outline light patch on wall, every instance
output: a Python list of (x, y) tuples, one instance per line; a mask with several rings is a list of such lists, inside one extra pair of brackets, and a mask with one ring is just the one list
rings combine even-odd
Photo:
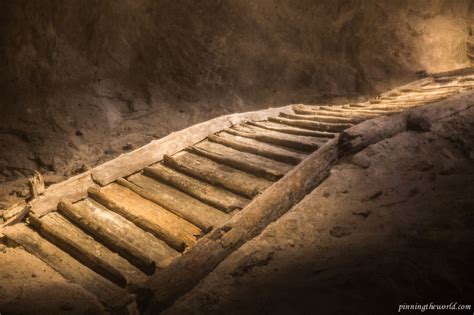
[(420, 20), (412, 27), (418, 31), (414, 41), (415, 49), (421, 67), (430, 72), (437, 72), (450, 70), (469, 66), (469, 62), (466, 52), (466, 46), (467, 28), (464, 20), (439, 16), (432, 19), (426, 19)]

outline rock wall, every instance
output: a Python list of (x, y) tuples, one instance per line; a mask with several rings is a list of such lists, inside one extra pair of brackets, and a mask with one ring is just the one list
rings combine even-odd
[(167, 133), (222, 114), (296, 102), (315, 102), (328, 97), (373, 94), (412, 79), (418, 71), (442, 71), (469, 65), (467, 50), (469, 0), (367, 1), (326, 0), (322, 1), (302, 0), (288, 1), (274, 0), (246, 1), (96, 0), (72, 1), (48, 0), (41, 1), (20, 0), (0, 2), (0, 85), (0, 182), (22, 180), (36, 168), (45, 174), (72, 175)]

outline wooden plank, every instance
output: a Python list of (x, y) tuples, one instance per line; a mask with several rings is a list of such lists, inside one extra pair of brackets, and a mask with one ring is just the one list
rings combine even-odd
[(375, 105), (360, 107), (354, 107), (348, 108), (346, 109), (351, 109), (353, 108), (357, 110), (362, 110), (373, 111), (371, 110), (380, 111), (401, 111), (414, 108), (425, 105), (431, 102), (428, 102), (424, 103), (420, 103), (408, 105), (408, 104), (394, 106), (390, 105), (386, 105), (382, 103), (380, 105), (374, 106)]
[(130, 263), (95, 240), (89, 235), (74, 225), (57, 212), (52, 212), (39, 219), (34, 216), (30, 215), (29, 220), (31, 225), (54, 244), (82, 263), (101, 275), (120, 286), (124, 287), (129, 283), (136, 287), (144, 282), (146, 278), (144, 274)]
[(276, 181), (294, 167), (289, 164), (283, 163), (253, 154), (236, 150), (223, 145), (206, 140), (186, 149), (195, 154), (197, 154), (219, 163), (259, 176), (272, 181)]
[(363, 120), (360, 118), (331, 116), (327, 116), (317, 115), (317, 111), (311, 115), (305, 115), (286, 113), (280, 113), (280, 117), (291, 119), (302, 120), (309, 120), (318, 122), (337, 123), (350, 123), (352, 124), (361, 122)]
[(332, 111), (321, 109), (320, 106), (296, 105), (292, 108), (297, 114), (306, 115), (314, 115), (325, 116), (348, 117), (355, 117), (353, 118), (364, 120), (378, 117), (381, 114), (369, 113), (356, 113), (352, 111), (351, 112), (345, 111)]
[(149, 176), (172, 186), (179, 190), (184, 192), (192, 196), (205, 203), (215, 207), (227, 213), (235, 210), (244, 208), (248, 204), (249, 200), (225, 190), (211, 185), (207, 183), (181, 173), (171, 168), (165, 166), (160, 163), (157, 163), (151, 167), (145, 168), (144, 171), (145, 175)]
[(103, 303), (115, 309), (125, 309), (125, 306), (131, 301), (131, 297), (121, 288), (94, 272), (54, 245), (44, 239), (38, 234), (23, 224), (17, 224), (17, 225), (5, 228), (4, 232), (7, 238), (20, 245), (27, 251), (39, 258), (59, 273), (68, 280), (82, 287), (96, 296)]
[(147, 313), (152, 314), (157, 314), (177, 298), (191, 289), (229, 255), (247, 241), (259, 234), (269, 224), (284, 214), (310, 191), (327, 177), (330, 169), (337, 160), (337, 138), (329, 141), (262, 194), (256, 198), (242, 211), (238, 213), (223, 227), (212, 232), (197, 243), (189, 252), (178, 259), (168, 268), (159, 272), (148, 280), (148, 287), (155, 292)]
[(363, 109), (365, 110), (360, 109), (354, 110), (356, 109), (351, 109), (333, 106), (333, 107), (326, 106), (322, 106), (319, 108), (327, 111), (340, 113), (359, 114), (363, 114), (388, 115), (393, 114), (398, 112), (401, 110), (375, 110)]
[(197, 227), (189, 222), (179, 217), (155, 203), (142, 197), (128, 188), (118, 184), (112, 183), (100, 189), (93, 189), (89, 190), (89, 196), (109, 209), (118, 213), (138, 226), (154, 235), (165, 242), (177, 251), (183, 251), (187, 247), (194, 245), (198, 237), (202, 235), (202, 231)]
[(222, 187), (232, 192), (250, 199), (261, 193), (272, 184), (270, 181), (255, 176), (238, 170), (215, 162), (206, 158), (187, 152), (183, 151), (174, 155), (173, 157), (165, 156), (164, 160), (165, 164), (185, 173), (214, 185)]
[(309, 120), (300, 120), (290, 119), (279, 117), (269, 117), (268, 120), (272, 122), (275, 122), (297, 127), (320, 131), (333, 132), (340, 132), (343, 130), (352, 126), (351, 124), (344, 123), (331, 124), (333, 123), (325, 123), (317, 122)]
[(109, 248), (119, 254), (148, 275), (152, 274), (155, 270), (155, 265), (159, 268), (165, 268), (175, 258), (180, 255), (168, 246), (162, 241), (142, 230), (128, 220), (93, 201), (88, 198), (73, 205), (69, 203), (61, 202), (58, 206), (59, 211), (63, 214), (70, 220), (100, 241)]
[(204, 139), (210, 134), (221, 131), (234, 125), (248, 121), (265, 119), (268, 115), (276, 115), (278, 112), (290, 110), (288, 106), (257, 111), (221, 116), (170, 134), (162, 139), (156, 140), (136, 150), (122, 155), (117, 158), (91, 169), (93, 180), (103, 186), (108, 184), (121, 177), (127, 176), (163, 159), (164, 154), (170, 155), (182, 150), (186, 147)]
[(267, 143), (285, 147), (300, 151), (307, 152), (312, 152), (318, 148), (322, 143), (320, 139), (312, 137), (295, 135), (290, 135), (283, 133), (275, 131), (267, 130), (266, 129), (248, 125), (239, 125), (228, 129), (225, 131), (231, 134), (252, 139), (253, 139)]
[(318, 137), (323, 138), (334, 138), (335, 133), (322, 132), (299, 128), (285, 125), (267, 121), (262, 121), (260, 122), (248, 122), (249, 125), (251, 125), (270, 130), (278, 131), (283, 133), (299, 135), (306, 136)]
[(170, 186), (146, 176), (139, 174), (135, 174), (127, 178), (128, 181), (118, 179), (117, 184), (125, 185), (143, 197), (152, 201), (158, 204), (179, 216), (185, 219), (207, 232), (213, 227), (221, 225), (231, 217), (217, 209), (206, 204)]
[(96, 186), (92, 179), (90, 170), (81, 174), (80, 174), (60, 183), (54, 184), (47, 188), (44, 194), (33, 200), (29, 203), (31, 206), (31, 211), (35, 216), (40, 217), (52, 211), (55, 211), (58, 203), (62, 200), (71, 202), (75, 202), (86, 197), (87, 195), (87, 189), (92, 186)]
[(222, 132), (217, 135), (209, 135), (208, 140), (213, 142), (222, 144), (240, 151), (251, 153), (272, 159), (278, 161), (295, 165), (301, 162), (306, 156), (305, 154), (284, 148), (260, 142), (255, 140), (233, 135), (226, 132)]

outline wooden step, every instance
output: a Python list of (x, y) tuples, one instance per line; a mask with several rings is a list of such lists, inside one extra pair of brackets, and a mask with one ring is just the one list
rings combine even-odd
[(62, 201), (58, 206), (58, 210), (74, 223), (80, 227), (113, 251), (119, 254), (148, 275), (153, 274), (155, 270), (155, 266), (162, 269), (168, 265), (180, 254), (152, 235), (144, 231), (120, 215), (89, 199), (86, 199), (73, 205)]
[(170, 185), (179, 190), (190, 195), (207, 204), (215, 207), (227, 213), (228, 213), (237, 209), (242, 209), (251, 201), (243, 197), (237, 195), (228, 191), (211, 185), (207, 183), (181, 173), (160, 163), (158, 163), (144, 169), (144, 174)]
[(270, 180), (275, 181), (284, 176), (288, 171), (292, 169), (292, 165), (280, 162), (253, 154), (236, 150), (226, 146), (206, 140), (187, 149), (191, 152), (203, 156), (218, 163), (224, 164)]
[(297, 114), (306, 115), (315, 115), (326, 116), (345, 117), (359, 119), (363, 120), (375, 118), (381, 115), (372, 113), (357, 113), (353, 111), (350, 112), (346, 111), (333, 111), (321, 109), (321, 106), (298, 105), (294, 105), (293, 109)]
[(307, 155), (296, 151), (264, 143), (253, 139), (232, 135), (226, 132), (222, 132), (217, 135), (210, 135), (208, 138), (209, 141), (222, 144), (240, 151), (251, 153), (272, 159), (278, 161), (295, 165), (301, 162)]
[(344, 113), (355, 114), (369, 114), (378, 115), (387, 115), (394, 114), (400, 112), (400, 110), (372, 110), (366, 109), (364, 110), (360, 109), (354, 110), (346, 108), (339, 107), (335, 107), (321, 106), (320, 108), (327, 111), (334, 112)]
[(222, 187), (232, 192), (251, 199), (263, 191), (271, 185), (270, 181), (255, 176), (238, 170), (215, 162), (206, 158), (187, 152), (182, 151), (171, 157), (166, 155), (164, 159), (165, 164), (187, 174), (214, 185)]
[(299, 128), (277, 123), (266, 121), (261, 121), (259, 122), (248, 122), (247, 124), (251, 125), (270, 130), (277, 131), (284, 133), (298, 135), (315, 137), (326, 138), (334, 138), (336, 133), (322, 132)]
[(101, 275), (120, 286), (124, 287), (129, 283), (136, 287), (141, 284), (146, 280), (146, 276), (139, 270), (122, 257), (107, 248), (77, 227), (57, 212), (52, 212), (39, 219), (31, 215), (29, 217), (30, 224), (47, 239), (82, 263)]
[(131, 302), (131, 297), (121, 288), (88, 268), (62, 250), (43, 238), (37, 233), (23, 224), (16, 224), (16, 225), (4, 228), (3, 232), (6, 237), (16, 243), (22, 246), (25, 250), (39, 258), (59, 273), (66, 279), (82, 287), (96, 296), (102, 302), (112, 308), (117, 309), (125, 308), (126, 305)]
[(109, 209), (118, 213), (146, 231), (147, 231), (164, 241), (170, 246), (178, 251), (182, 251), (187, 247), (194, 245), (198, 237), (202, 235), (202, 231), (194, 225), (155, 203), (142, 197), (128, 188), (118, 184), (112, 183), (100, 189), (95, 188), (89, 189), (89, 196)]
[(341, 132), (346, 129), (351, 127), (353, 124), (341, 123), (334, 124), (332, 123), (327, 123), (317, 122), (309, 120), (302, 120), (290, 119), (279, 117), (269, 117), (268, 120), (272, 122), (275, 122), (289, 125), (290, 126), (294, 126), (313, 130), (331, 132)]
[(374, 105), (361, 107), (343, 107), (347, 109), (351, 109), (355, 108), (357, 110), (368, 110), (373, 111), (371, 110), (384, 111), (398, 111), (405, 110), (425, 105), (427, 103), (420, 103), (408, 105), (409, 104), (403, 105), (386, 105), (382, 103), (382, 104), (378, 105)]
[(360, 118), (347, 117), (329, 116), (317, 115), (317, 113), (310, 115), (291, 114), (287, 113), (280, 113), (280, 117), (292, 119), (303, 120), (309, 120), (318, 122), (337, 123), (350, 123), (352, 124), (360, 122), (364, 120)]
[(121, 179), (116, 182), (127, 187), (143, 197), (154, 202), (192, 223), (206, 232), (210, 231), (214, 227), (224, 224), (230, 217), (230, 216), (217, 209), (206, 204), (198, 200), (183, 192), (149, 177), (139, 174), (134, 174), (126, 179)]
[(323, 143), (316, 138), (311, 137), (294, 135), (290, 135), (276, 131), (272, 131), (264, 129), (257, 127), (247, 125), (239, 125), (225, 131), (234, 135), (257, 140), (263, 142), (289, 148), (303, 152), (313, 152)]
[[(312, 152), (317, 149), (326, 142), (328, 138), (326, 137), (313, 136), (301, 135), (288, 134), (280, 131), (271, 131), (264, 128), (246, 123), (238, 127), (244, 130), (250, 130), (255, 133), (262, 133), (268, 135), (268, 137), (272, 137), (282, 139), (288, 141), (289, 144), (292, 141), (298, 141), (308, 147), (307, 151)], [(294, 147), (289, 146), (289, 147), (299, 151), (305, 151), (297, 148), (297, 145), (294, 145)], [(323, 134), (328, 134), (327, 132)], [(279, 144), (275, 142), (275, 144)]]

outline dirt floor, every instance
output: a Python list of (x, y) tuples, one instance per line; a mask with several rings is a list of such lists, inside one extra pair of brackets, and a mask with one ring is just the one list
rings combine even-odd
[[(332, 171), (330, 177), (279, 220), (267, 227), (261, 235), (246, 244), (227, 259), (192, 291), (167, 310), (166, 314), (381, 314), (397, 313), (399, 304), (445, 303), (456, 302), (474, 305), (474, 270), (472, 266), (474, 253), (474, 109), (435, 124), (430, 132), (405, 132), (369, 147), (355, 156), (339, 163)], [(21, 249), (1, 246), (0, 255), (0, 314), (92, 314), (101, 313), (100, 304), (81, 288), (69, 283), (43, 263)]]

